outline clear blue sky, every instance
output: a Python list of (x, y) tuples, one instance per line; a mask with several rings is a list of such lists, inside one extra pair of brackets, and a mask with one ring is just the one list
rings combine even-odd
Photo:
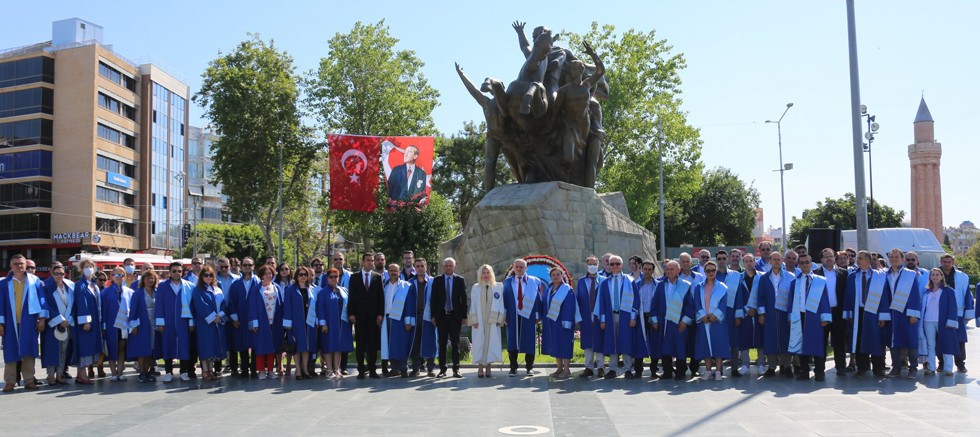
[[(653, 29), (687, 58), (688, 68), (681, 72), (684, 106), (691, 124), (701, 130), (705, 165), (729, 167), (760, 190), (767, 226), (780, 226), (780, 196), (776, 127), (762, 122), (779, 117), (788, 101), (795, 104), (783, 121), (784, 160), (796, 166), (786, 174), (787, 221), (819, 200), (854, 190), (845, 9), (845, 1), (606, 1), (587, 14), (584, 5), (557, 12), (539, 5), (552, 4), (559, 8), (573, 2), (476, 2), (442, 1), (417, 2), (199, 1), (173, 0), (157, 4), (58, 0), (39, 7), (24, 1), (4, 4), (5, 28), (0, 37), (0, 49), (49, 40), (51, 21), (77, 16), (104, 26), (104, 42), (131, 60), (153, 55), (183, 75), (195, 93), (200, 84), (200, 74), (219, 51), (229, 52), (249, 31), (271, 39), (294, 56), (299, 72), (310, 71), (327, 52), (326, 42), (337, 32), (347, 32), (356, 21), (375, 22), (383, 18), (400, 42), (398, 48), (414, 50), (425, 63), (424, 72), (442, 97), (433, 117), (440, 132), (458, 132), (464, 121), (481, 119), (481, 111), (456, 78), (452, 63), (458, 60), (472, 78), (492, 76), (511, 81), (522, 60), (510, 22), (516, 20), (584, 33), (592, 21), (645, 31)], [(862, 99), (882, 126), (874, 145), (874, 195), (880, 201), (910, 213), (910, 189), (907, 147), (912, 141), (912, 122), (923, 91), (936, 123), (936, 137), (943, 145), (943, 201), (945, 225), (957, 225), (964, 220), (978, 220), (974, 180), (970, 176), (978, 143), (968, 130), (980, 120), (977, 43), (980, 39), (980, 1), (954, 0), (940, 2), (857, 0), (857, 15)], [(191, 124), (203, 124), (201, 108), (191, 106)]]

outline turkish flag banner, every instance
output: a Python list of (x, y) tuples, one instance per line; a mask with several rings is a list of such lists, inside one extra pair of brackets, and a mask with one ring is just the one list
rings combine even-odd
[(375, 195), (378, 183), (380, 156), (380, 138), (371, 136), (338, 135), (332, 134), (328, 136), (330, 181), (330, 208), (336, 210), (347, 210), (367, 212), (373, 212), (377, 206)]

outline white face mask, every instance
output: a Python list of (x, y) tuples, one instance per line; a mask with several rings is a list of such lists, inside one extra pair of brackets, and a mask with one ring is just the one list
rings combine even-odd
[(135, 271), (135, 267), (131, 265), (126, 265), (125, 267), (124, 265), (124, 270), (127, 275), (132, 275)]
[(86, 278), (90, 278), (94, 275), (95, 271), (92, 267), (87, 267), (83, 269), (83, 274)]
[(588, 273), (591, 274), (596, 274), (598, 271), (598, 265), (588, 265), (587, 268)]

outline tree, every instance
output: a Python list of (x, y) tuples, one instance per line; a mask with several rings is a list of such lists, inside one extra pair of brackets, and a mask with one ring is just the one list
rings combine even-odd
[(717, 168), (706, 171), (702, 178), (703, 182), (693, 196), (680, 202), (681, 210), (685, 213), (687, 225), (671, 231), (668, 235), (667, 244), (673, 247), (682, 243), (692, 243), (698, 245), (736, 245), (752, 243), (752, 230), (755, 225), (755, 210), (760, 202), (759, 192), (751, 185), (747, 185), (728, 168)]
[(442, 197), (439, 193), (433, 192), (430, 196), (430, 204), (420, 211), (409, 208), (404, 208), (390, 212), (386, 211), (378, 214), (380, 225), (383, 231), (376, 236), (373, 249), (388, 254), (388, 261), (400, 263), (400, 254), (406, 250), (413, 250), (416, 257), (423, 257), (427, 259), (429, 265), (439, 265), (439, 244), (455, 236), (459, 231), (457, 217), (446, 198)]
[[(198, 253), (207, 253), (214, 257), (235, 257), (242, 258), (246, 256), (257, 257), (264, 256), (270, 252), (270, 248), (266, 246), (263, 231), (255, 224), (219, 224), (199, 223), (197, 227)], [(182, 257), (194, 257), (193, 238), (182, 248)]]
[[(803, 210), (800, 218), (793, 215), (790, 230), (788, 247), (797, 244), (801, 244), (806, 240), (809, 229), (814, 228), (832, 228), (844, 230), (857, 229), (856, 208), (856, 199), (853, 193), (847, 193), (841, 198), (834, 199), (829, 197), (822, 201), (818, 201), (815, 208)], [(883, 228), (900, 227), (905, 214), (904, 211), (898, 211), (888, 206), (869, 199), (868, 209), (874, 208), (875, 214), (876, 227)]]
[(965, 254), (959, 255), (955, 258), (956, 265), (960, 268), (973, 280), (980, 278), (980, 242), (977, 242), (968, 249)]
[[(435, 147), (436, 156), (433, 172), (433, 190), (443, 195), (459, 217), (461, 225), (465, 228), (469, 214), (472, 210), (486, 194), (483, 184), (483, 171), (486, 160), (485, 152), (486, 126), (482, 121), (478, 126), (472, 122), (467, 122), (459, 133), (448, 138), (439, 136), (436, 140)], [(500, 160), (496, 170), (496, 186), (515, 182), (506, 160)]]
[(666, 201), (665, 220), (668, 236), (687, 226), (687, 216), (681, 208), (699, 189), (703, 166), (700, 160), (701, 144), (698, 130), (687, 123), (685, 112), (681, 110), (680, 71), (687, 66), (683, 54), (672, 54), (673, 47), (663, 39), (657, 39), (655, 31), (641, 32), (633, 29), (617, 34), (613, 25), (600, 26), (593, 22), (589, 31), (582, 35), (564, 32), (569, 36), (568, 47), (577, 51), (583, 41), (590, 42), (606, 66), (605, 76), (610, 85), (610, 96), (602, 103), (603, 125), (606, 132), (604, 166), (598, 177), (597, 191), (623, 191), (632, 220), (656, 232), (659, 228), (658, 211), (659, 193), (658, 170), (662, 143)]
[(282, 177), (284, 211), (294, 205), (304, 196), (303, 185), (308, 179), (310, 166), (318, 147), (309, 140), (310, 132), (302, 127), (298, 108), (299, 78), (295, 75), (292, 56), (276, 48), (273, 42), (265, 42), (257, 35), (249, 34), (250, 38), (240, 43), (233, 52), (212, 60), (203, 75), (201, 89), (192, 99), (205, 109), (205, 116), (219, 135), (212, 144), (214, 159), (212, 181), (235, 189), (227, 190), (228, 201), (226, 205), (232, 214), (257, 224), (263, 233), (266, 248), (275, 253), (276, 245), (273, 236), (278, 226), (279, 186)]

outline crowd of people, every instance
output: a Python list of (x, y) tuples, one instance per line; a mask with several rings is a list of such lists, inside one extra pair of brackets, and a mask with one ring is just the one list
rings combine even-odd
[[(219, 258), (213, 267), (194, 257), (189, 271), (177, 261), (161, 276), (147, 263), (139, 269), (131, 258), (109, 272), (98, 271), (91, 260), (82, 258), (71, 270), (56, 262), (50, 266), (51, 277), (43, 281), (34, 275), (35, 263), (21, 255), (11, 257), (9, 275), (0, 282), (0, 335), (3, 339), (5, 393), (20, 383), (29, 391), (41, 385), (92, 384), (96, 377), (125, 382), (127, 362), (133, 364), (139, 382), (190, 380), (216, 381), (224, 372), (238, 378), (342, 379), (349, 376), (349, 356), (355, 354), (356, 378), (447, 377), (460, 378), (461, 328), (470, 327), (471, 357), (479, 378), (493, 378), (492, 363), (502, 363), (507, 352), (510, 376), (517, 376), (522, 353), (525, 375), (533, 375), (537, 353), (555, 358), (554, 378), (570, 378), (576, 337), (585, 356), (580, 378), (642, 378), (648, 366), (650, 378), (721, 380), (746, 375), (824, 380), (829, 344), (837, 375), (917, 378), (920, 365), (924, 374), (966, 372), (966, 326), (976, 315), (969, 277), (956, 267), (953, 255), (943, 255), (940, 268), (921, 269), (916, 254), (895, 249), (882, 256), (864, 251), (824, 249), (815, 261), (803, 246), (780, 254), (764, 241), (755, 255), (736, 250), (700, 251), (696, 260), (687, 252), (662, 264), (610, 254), (586, 259), (587, 274), (567, 282), (562, 268), (551, 268), (546, 279), (529, 275), (524, 259), (514, 259), (509, 276), (499, 282), (491, 265), (481, 265), (472, 287), (457, 273), (454, 259), (443, 259), (439, 276), (430, 276), (427, 261), (405, 250), (401, 263), (387, 263), (384, 254), (362, 253), (359, 271), (346, 270), (345, 254), (337, 252), (326, 265), (320, 258), (294, 269), (270, 256), (260, 266), (252, 259)], [(46, 380), (34, 377), (37, 357), (47, 374)]]

